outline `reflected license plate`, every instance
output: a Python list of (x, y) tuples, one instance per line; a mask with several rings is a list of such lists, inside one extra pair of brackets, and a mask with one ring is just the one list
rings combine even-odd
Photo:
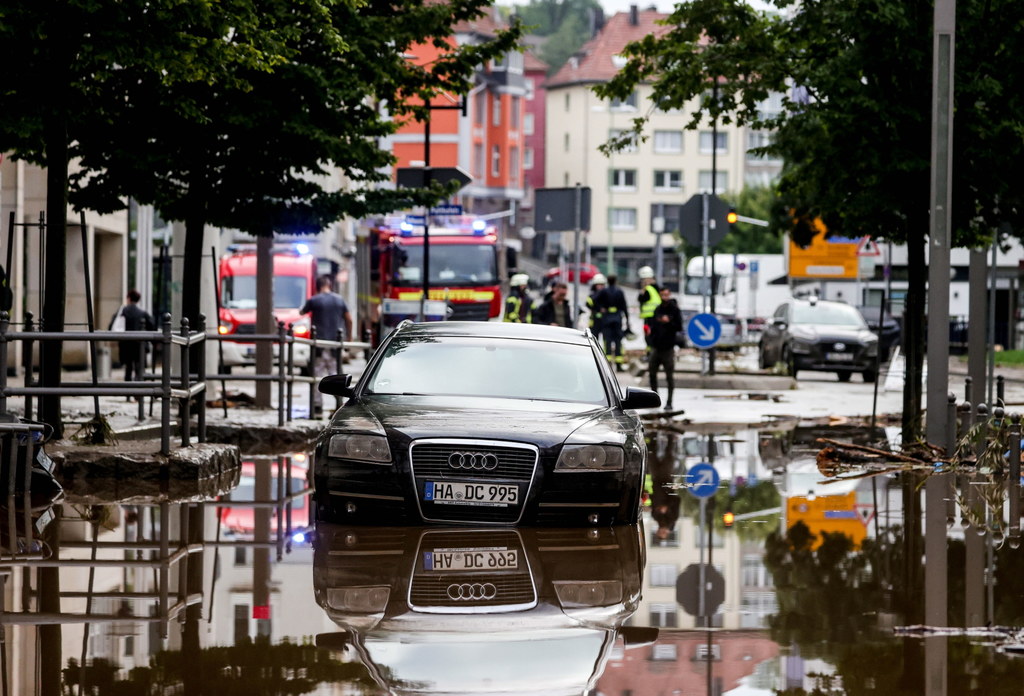
[(423, 571), (452, 571), (518, 569), (518, 549), (496, 548), (442, 549), (437, 549), (423, 552)]
[(441, 504), (477, 505), (494, 506), (506, 506), (518, 504), (518, 485), (472, 483), (466, 482), (442, 482), (426, 481), (423, 500)]
[(826, 359), (830, 361), (837, 362), (852, 362), (855, 356), (851, 353), (826, 353)]

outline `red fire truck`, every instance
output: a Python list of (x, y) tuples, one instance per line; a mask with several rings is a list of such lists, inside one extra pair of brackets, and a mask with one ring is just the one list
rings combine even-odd
[[(432, 224), (429, 229), (429, 300), (442, 301), (447, 304), (446, 317), (433, 317), (465, 321), (501, 320), (507, 264), (506, 254), (496, 228), (486, 221), (468, 216), (452, 216), (443, 224)], [(401, 318), (415, 318), (423, 295), (423, 272), (424, 232), (423, 219), (410, 216), (389, 218), (359, 233), (356, 249), (359, 336), (375, 346)]]
[[(228, 247), (228, 253), (221, 257), (219, 267), (220, 301), (218, 332), (223, 336), (237, 336), (241, 339), (255, 333), (256, 311), (256, 248), (254, 244), (236, 244)], [(310, 332), (309, 316), (299, 315), (299, 310), (307, 299), (316, 293), (317, 259), (302, 245), (275, 245), (273, 252), (273, 309), (275, 320), (292, 325), (294, 336), (309, 338)], [(228, 372), (234, 365), (251, 365), (255, 363), (255, 342), (222, 341), (223, 359), (222, 369)], [(309, 363), (309, 346), (296, 344), (293, 357), (295, 365), (307, 372)]]

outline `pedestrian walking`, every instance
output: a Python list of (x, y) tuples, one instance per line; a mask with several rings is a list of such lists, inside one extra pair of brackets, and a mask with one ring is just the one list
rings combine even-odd
[(638, 271), (638, 275), (642, 288), (638, 297), (640, 308), (640, 317), (644, 324), (645, 340), (649, 353), (652, 345), (651, 338), (652, 320), (654, 316), (655, 310), (661, 301), (658, 287), (654, 280), (654, 273), (650, 266), (643, 266)]
[(624, 292), (617, 285), (617, 276), (613, 274), (607, 277), (607, 285), (598, 295), (596, 302), (604, 308), (604, 319), (602, 327), (602, 335), (607, 359), (614, 364), (617, 371), (621, 372), (625, 369), (624, 364), (623, 337), (627, 334), (632, 333), (629, 321), (628, 308)]
[[(122, 305), (111, 319), (108, 329), (112, 331), (150, 331), (155, 330), (155, 322), (152, 316), (138, 305), (142, 295), (136, 290), (131, 288), (126, 296), (126, 302)], [(143, 357), (148, 348), (148, 343), (144, 341), (123, 340), (118, 342), (119, 361), (124, 365), (125, 371), (124, 381), (129, 382), (141, 379), (144, 373)]]
[(529, 277), (526, 273), (516, 273), (510, 279), (510, 294), (505, 305), (504, 322), (530, 323), (533, 306), (533, 301), (528, 291)]
[[(300, 309), (300, 314), (310, 314), (312, 325), (315, 329), (317, 338), (334, 341), (339, 339), (339, 330), (344, 329), (344, 333), (340, 335), (340, 341), (352, 336), (352, 319), (348, 306), (341, 296), (333, 292), (333, 280), (328, 274), (317, 278), (317, 294), (309, 298)], [(313, 374), (316, 380), (311, 386), (313, 390), (314, 418), (322, 415), (322, 395), (316, 387), (320, 378), (334, 373), (338, 357), (337, 349), (317, 348), (313, 357)]]
[(574, 324), (573, 312), (570, 304), (567, 299), (568, 287), (566, 283), (558, 281), (553, 284), (551, 295), (533, 312), (532, 323), (539, 324), (561, 326), (572, 328)]
[(668, 288), (661, 288), (659, 298), (659, 304), (655, 307), (651, 322), (650, 337), (650, 355), (649, 364), (650, 386), (653, 391), (658, 391), (658, 370), (664, 368), (667, 384), (667, 397), (664, 408), (672, 408), (674, 385), (674, 358), (677, 334), (683, 330), (681, 313)]

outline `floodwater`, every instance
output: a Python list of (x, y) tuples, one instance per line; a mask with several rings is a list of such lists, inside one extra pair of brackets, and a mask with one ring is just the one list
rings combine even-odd
[[(594, 529), (358, 527), (310, 524), (305, 488), (306, 455), (251, 458), (215, 497), (206, 491), (170, 490), (166, 499), (104, 501), (101, 484), (48, 506), (39, 486), (31, 505), (9, 497), (0, 529), (2, 695), (260, 694), (561, 694), (621, 696), (807, 694), (1021, 694), (1024, 686), (1024, 563), (1019, 548), (1019, 488), (987, 460), (951, 473), (914, 463), (830, 468), (831, 479), (818, 471), (819, 437), (866, 444), (864, 431), (780, 425), (768, 428), (709, 433), (677, 427), (650, 430), (650, 500), (641, 526)], [(687, 485), (687, 470), (700, 462), (712, 463), (722, 481), (713, 496), (698, 499)]]

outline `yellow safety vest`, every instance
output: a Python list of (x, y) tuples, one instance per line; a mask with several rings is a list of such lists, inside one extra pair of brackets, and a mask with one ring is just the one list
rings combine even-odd
[(653, 284), (645, 286), (644, 291), (647, 295), (646, 300), (640, 305), (640, 319), (646, 319), (653, 317), (656, 307), (661, 304), (661, 299), (657, 289)]

